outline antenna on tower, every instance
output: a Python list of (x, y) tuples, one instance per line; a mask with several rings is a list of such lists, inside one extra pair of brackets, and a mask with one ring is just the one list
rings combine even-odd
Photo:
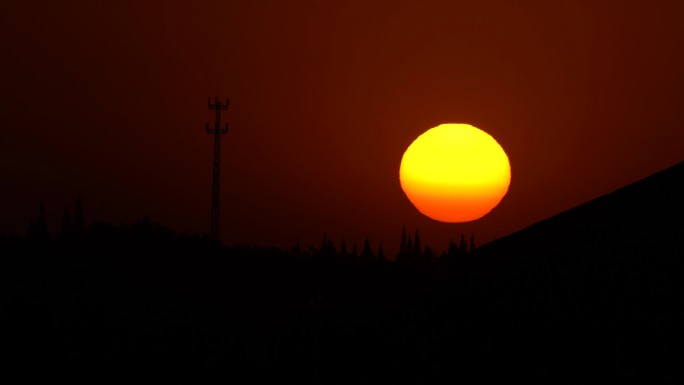
[(217, 240), (220, 236), (220, 137), (228, 132), (228, 124), (226, 123), (224, 128), (221, 128), (221, 111), (227, 110), (230, 101), (227, 97), (225, 103), (220, 102), (218, 97), (215, 97), (213, 102), (208, 97), (208, 108), (215, 111), (215, 118), (214, 127), (210, 128), (209, 123), (206, 123), (206, 132), (214, 136), (214, 157), (213, 162), (212, 185), (211, 217), (210, 222), (210, 237)]

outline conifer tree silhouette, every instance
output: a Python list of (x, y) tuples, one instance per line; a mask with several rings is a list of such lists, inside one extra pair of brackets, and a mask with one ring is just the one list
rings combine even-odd
[(401, 240), (399, 252), (398, 257), (397, 259), (401, 260), (405, 257), (407, 249), (407, 239), (406, 228), (404, 225), (402, 228)]
[(73, 229), (76, 234), (81, 234), (85, 228), (85, 224), (82, 204), (81, 195), (79, 194), (76, 199), (74, 210)]
[(333, 243), (329, 238), (328, 240), (327, 235), (324, 234), (319, 248), (319, 252), (320, 256), (329, 257), (336, 253), (335, 252), (335, 248)]
[(60, 231), (59, 236), (63, 238), (66, 238), (72, 235), (73, 229), (73, 225), (70, 211), (68, 205), (65, 205), (64, 209), (62, 222)]
[(292, 249), (292, 255), (296, 256), (297, 257), (301, 255), (301, 243), (299, 239), (297, 239)]
[(358, 255), (357, 245), (358, 244), (354, 243), (352, 250), (350, 254), (355, 261)]
[(39, 214), (37, 224), (38, 232), (47, 236), (48, 234), (48, 228), (46, 220), (46, 216), (44, 206), (42, 202), (39, 207)]
[(346, 257), (347, 255), (347, 248), (345, 239), (343, 238), (341, 242), (340, 249), (340, 254), (342, 257)]
[(326, 247), (326, 251), (329, 255), (333, 256), (337, 254), (336, 246), (335, 246), (334, 242), (330, 239), (328, 239), (327, 242)]
[(425, 262), (433, 262), (436, 258), (436, 256), (434, 252), (431, 247), (427, 244), (426, 243), (423, 253), (423, 257), (425, 260)]
[(49, 239), (49, 233), (47, 224), (46, 219), (44, 204), (41, 202), (39, 206), (39, 210), (38, 217), (33, 221), (29, 225), (27, 232), (27, 236), (34, 240), (43, 241)]
[(327, 246), (328, 244), (326, 235), (324, 234), (319, 247), (319, 252), (322, 256), (323, 255), (327, 254)]
[(364, 245), (361, 256), (364, 260), (369, 260), (373, 258), (373, 253), (371, 249), (370, 243), (368, 238), (366, 238), (364, 242)]
[(414, 243), (413, 248), (414, 249), (409, 252), (411, 253), (413, 258), (416, 259), (420, 258), (422, 253), (422, 249), (419, 232), (419, 228), (415, 230), (414, 239)]
[(464, 253), (468, 251), (468, 247), (463, 233), (462, 232), (461, 236), (459, 248), (462, 253)]
[(448, 257), (456, 257), (459, 253), (458, 247), (457, 246), (453, 239), (450, 239), (447, 253)]

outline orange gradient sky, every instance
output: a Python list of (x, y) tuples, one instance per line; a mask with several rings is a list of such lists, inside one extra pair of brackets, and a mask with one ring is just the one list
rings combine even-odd
[[(231, 105), (223, 116), (231, 129), (222, 140), (221, 228), (225, 242), (290, 247), (298, 237), (304, 244), (318, 245), (324, 234), (335, 241), (382, 243), (388, 255), (397, 251), (402, 227), (421, 229), (421, 239), (438, 251), (447, 247), (449, 239), (473, 232), (479, 244), (500, 237), (682, 161), (684, 150), (684, 49), (684, 1), (665, 0), (656, 2), (560, 0), (498, 1), (418, 0), (141, 2), (129, 0), (111, 2), (4, 1), (0, 6), (0, 40), (3, 50), (0, 102), (0, 233), (23, 233), (43, 200), (52, 232), (58, 230), (64, 206), (81, 193), (87, 221), (102, 220), (127, 223), (145, 215), (180, 231), (208, 232), (210, 214), (212, 143), (203, 126), (214, 119), (206, 105), (207, 97), (230, 97)], [(423, 216), (405, 197), (396, 172), (405, 150), (423, 132), (444, 122), (467, 122), (490, 133), (506, 151), (514, 174), (503, 202), (479, 221), (447, 224)]]

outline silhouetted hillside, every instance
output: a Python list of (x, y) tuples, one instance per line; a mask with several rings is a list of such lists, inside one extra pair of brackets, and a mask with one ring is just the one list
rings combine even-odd
[(684, 162), (675, 166), (479, 248), (471, 258), (453, 264), (450, 268), (468, 282), (463, 284), (476, 327), (482, 341), (476, 344), (487, 352), (482, 359), (508, 365), (511, 373), (556, 376), (560, 374), (574, 379), (655, 379), (679, 382), (683, 379), (681, 369), (683, 340), (679, 336), (684, 315)]
[(565, 249), (593, 249), (610, 245), (621, 248), (644, 247), (651, 250), (667, 253), (675, 250), (681, 243), (684, 226), (681, 216), (684, 211), (684, 161), (674, 166), (548, 219), (539, 222), (525, 229), (499, 240), (487, 244), (480, 251), (490, 253), (539, 251), (543, 248), (562, 243), (566, 245)]

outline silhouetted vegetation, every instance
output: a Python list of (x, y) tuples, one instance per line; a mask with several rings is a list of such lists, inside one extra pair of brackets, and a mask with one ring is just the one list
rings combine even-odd
[(376, 249), (368, 239), (350, 250), (344, 239), (338, 247), (326, 236), (317, 247), (303, 247), (298, 240), (290, 250), (223, 245), (204, 236), (175, 232), (146, 218), (129, 225), (85, 224), (80, 198), (72, 211), (66, 207), (59, 233), (50, 238), (42, 205), (24, 236), (0, 236), (0, 317), (6, 368), (38, 368), (50, 372), (94, 370), (98, 374), (139, 370), (196, 373), (215, 368), (226, 379), (249, 378), (249, 382), (432, 383), (444, 381), (541, 380), (554, 383), (636, 379), (681, 382), (681, 340), (678, 333), (684, 313), (681, 300), (684, 290), (682, 205), (684, 165), (669, 170), (476, 249), (473, 235), (468, 243), (464, 235), (439, 254), (422, 242), (420, 231), (398, 233), (400, 250), (395, 262), (387, 259), (380, 243)]

